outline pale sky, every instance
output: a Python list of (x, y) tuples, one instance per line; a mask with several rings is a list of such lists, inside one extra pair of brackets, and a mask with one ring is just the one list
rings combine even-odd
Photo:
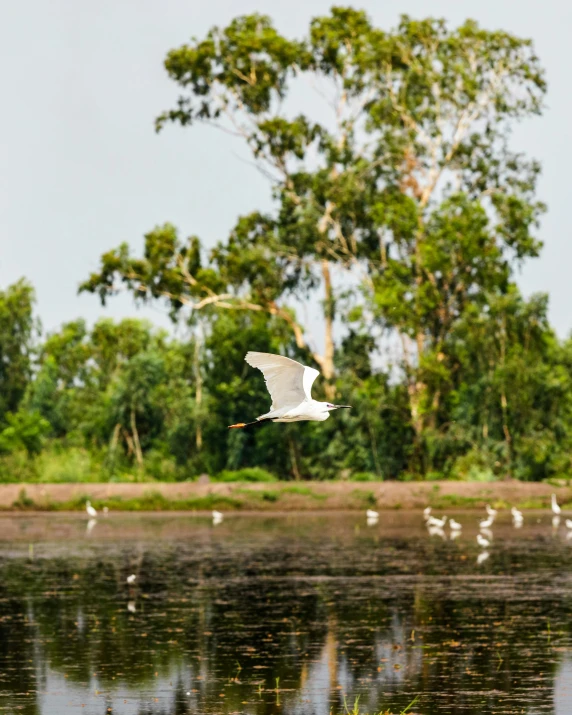
[[(204, 2), (177, 0), (22, 0), (2, 5), (0, 83), (2, 93), (0, 128), (0, 289), (24, 275), (37, 289), (38, 313), (46, 330), (55, 330), (61, 323), (83, 315), (90, 323), (102, 315), (117, 317), (139, 314), (167, 326), (166, 316), (158, 310), (137, 311), (129, 297), (114, 298), (104, 310), (95, 295), (77, 295), (77, 284), (97, 268), (100, 254), (126, 240), (140, 253), (144, 233), (167, 220), (177, 225), (183, 235), (198, 234), (208, 246), (226, 237), (238, 215), (269, 206), (269, 185), (245, 160), (249, 155), (240, 143), (208, 127), (168, 127), (158, 136), (152, 125), (158, 113), (173, 106), (178, 92), (163, 70), (165, 52), (196, 36), (201, 38), (213, 24), (226, 25), (235, 15), (257, 11), (271, 15), (279, 29), (293, 38), (305, 34), (310, 17), (326, 13), (332, 3), (324, 0), (211, 0)], [(572, 260), (572, 219), (568, 184), (572, 159), (570, 133), (572, 105), (568, 52), (572, 35), (572, 5), (561, 0), (432, 0), (363, 1), (352, 5), (366, 10), (378, 26), (392, 28), (402, 12), (414, 17), (441, 16), (458, 25), (470, 16), (489, 29), (503, 29), (532, 40), (547, 72), (549, 87), (545, 114), (515, 127), (513, 146), (542, 161), (543, 171), (538, 196), (549, 205), (540, 230), (545, 244), (541, 258), (530, 262), (518, 280), (525, 295), (538, 291), (550, 293), (550, 318), (561, 336), (572, 330), (572, 285), (567, 264)]]

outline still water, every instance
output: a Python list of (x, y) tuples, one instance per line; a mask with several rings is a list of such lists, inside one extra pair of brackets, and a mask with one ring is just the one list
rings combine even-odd
[[(167, 715), (226, 713), (325, 715), (341, 713), (358, 697), (361, 712), (400, 712), (418, 697), (408, 712), (422, 715), (508, 713), (572, 715), (572, 542), (564, 526), (554, 529), (548, 514), (526, 513), (524, 528), (516, 530), (505, 515), (498, 518), (486, 559), (477, 564), (477, 512), (454, 514), (465, 527), (457, 540), (428, 535), (418, 512), (381, 513), (379, 522), (368, 528), (363, 514), (229, 515), (215, 527), (207, 516), (110, 514), (89, 526), (81, 515), (0, 516), (0, 713)], [(125, 582), (129, 574), (137, 575), (133, 587)]]

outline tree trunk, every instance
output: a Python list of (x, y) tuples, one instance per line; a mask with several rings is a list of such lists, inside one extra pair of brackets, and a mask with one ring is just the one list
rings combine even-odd
[(301, 481), (301, 476), (298, 465), (298, 461), (295, 443), (290, 434), (288, 438), (289, 443), (292, 468), (293, 473), (296, 481)]
[(334, 306), (330, 267), (327, 260), (323, 259), (321, 263), (325, 295), (324, 306), (325, 328), (325, 343), (321, 366), (323, 375), (326, 381), (325, 388), (326, 396), (328, 400), (333, 401), (335, 397), (335, 386), (333, 382), (335, 374), (334, 363), (334, 354), (335, 348), (333, 334)]
[(202, 401), (202, 377), (200, 371), (200, 345), (198, 335), (195, 344), (194, 361), (195, 383), (195, 399), (197, 411), (195, 437), (197, 450), (201, 450), (203, 441), (202, 438), (202, 429), (200, 420), (201, 418), (200, 412)]
[(135, 411), (133, 408), (131, 411), (131, 425), (133, 437), (133, 441), (136, 459), (139, 467), (143, 467), (143, 459), (138, 432), (136, 425)]

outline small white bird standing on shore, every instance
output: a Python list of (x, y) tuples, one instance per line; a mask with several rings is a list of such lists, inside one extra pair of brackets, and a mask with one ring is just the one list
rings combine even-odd
[(93, 518), (97, 517), (97, 512), (93, 506), (91, 505), (90, 500), (86, 501), (86, 511), (89, 517)]
[(223, 513), (219, 512), (220, 511), (213, 510), (212, 513), (212, 517), (213, 525), (217, 525), (221, 523), (223, 520)]
[(270, 411), (256, 418), (253, 422), (232, 424), (228, 428), (243, 428), (268, 422), (326, 421), (331, 411), (352, 406), (315, 401), (311, 396), (311, 386), (320, 373), (316, 369), (305, 366), (289, 358), (274, 354), (248, 351), (244, 360), (251, 366), (259, 369), (263, 374), (272, 402)]
[(378, 519), (379, 517), (379, 513), (376, 511), (369, 509), (366, 511), (366, 515), (367, 519)]
[(134, 584), (136, 580), (136, 575), (134, 574), (132, 574), (127, 577), (126, 582), (128, 585), (132, 585)]
[(552, 493), (551, 498), (551, 506), (553, 514), (557, 516), (561, 514), (561, 508), (558, 504), (557, 502), (556, 495)]
[(486, 504), (486, 509), (488, 516), (493, 518), (494, 519), (497, 515), (497, 510), (492, 508), (491, 508), (489, 504)]
[(441, 520), (435, 517), (431, 516), (429, 516), (427, 520), (427, 524), (428, 526), (432, 526), (440, 528), (444, 527), (447, 521), (448, 516), (443, 516)]
[(480, 529), (488, 529), (493, 525), (494, 521), (494, 517), (490, 516), (487, 519), (479, 521), (479, 525)]
[(452, 531), (459, 531), (462, 529), (462, 525), (458, 522), (451, 518), (449, 521), (449, 526)]
[(428, 506), (423, 511), (423, 518), (426, 520), (430, 517), (432, 509), (432, 507)]

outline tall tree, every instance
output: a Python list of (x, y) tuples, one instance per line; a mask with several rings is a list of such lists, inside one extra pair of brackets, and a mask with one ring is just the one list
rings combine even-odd
[(33, 342), (36, 324), (33, 314), (33, 306), (35, 298), (33, 288), (29, 283), (22, 279), (5, 290), (0, 292), (0, 422), (8, 411), (16, 411), (31, 377), (31, 360), (33, 349)]
[[(312, 333), (298, 322), (291, 301), (321, 297), (322, 350), (310, 350), (328, 382), (327, 396), (335, 392), (335, 319), (351, 322), (367, 335), (375, 328), (398, 338), (401, 347), (398, 364), (405, 377), (419, 470), (428, 468), (423, 441), (426, 430), (439, 429), (442, 403), (453, 385), (449, 338), (471, 305), (485, 311), (490, 301), (510, 291), (513, 268), (528, 257), (536, 256), (540, 246), (534, 232), (544, 206), (534, 198), (539, 165), (510, 150), (508, 139), (511, 123), (541, 111), (545, 77), (530, 42), (501, 31), (487, 31), (470, 21), (455, 29), (438, 19), (415, 21), (405, 15), (391, 32), (374, 27), (365, 12), (334, 6), (329, 14), (312, 20), (306, 37), (294, 41), (280, 34), (267, 16), (240, 16), (224, 28), (214, 28), (204, 37), (169, 52), (164, 66), (181, 91), (176, 107), (158, 117), (158, 130), (170, 121), (185, 126), (203, 122), (240, 137), (271, 184), (276, 207), (270, 214), (254, 213), (239, 219), (229, 238), (214, 249), (205, 263), (198, 238), (180, 241), (174, 227), (167, 224), (146, 235), (144, 257), (135, 259), (125, 245), (102, 256), (101, 268), (80, 287), (106, 298), (122, 285), (144, 300), (167, 298), (175, 315), (186, 305), (192, 312), (217, 309), (267, 312), (288, 324), (299, 348), (310, 348)], [(324, 101), (325, 119), (295, 113), (288, 99), (297, 82), (308, 82)]]

